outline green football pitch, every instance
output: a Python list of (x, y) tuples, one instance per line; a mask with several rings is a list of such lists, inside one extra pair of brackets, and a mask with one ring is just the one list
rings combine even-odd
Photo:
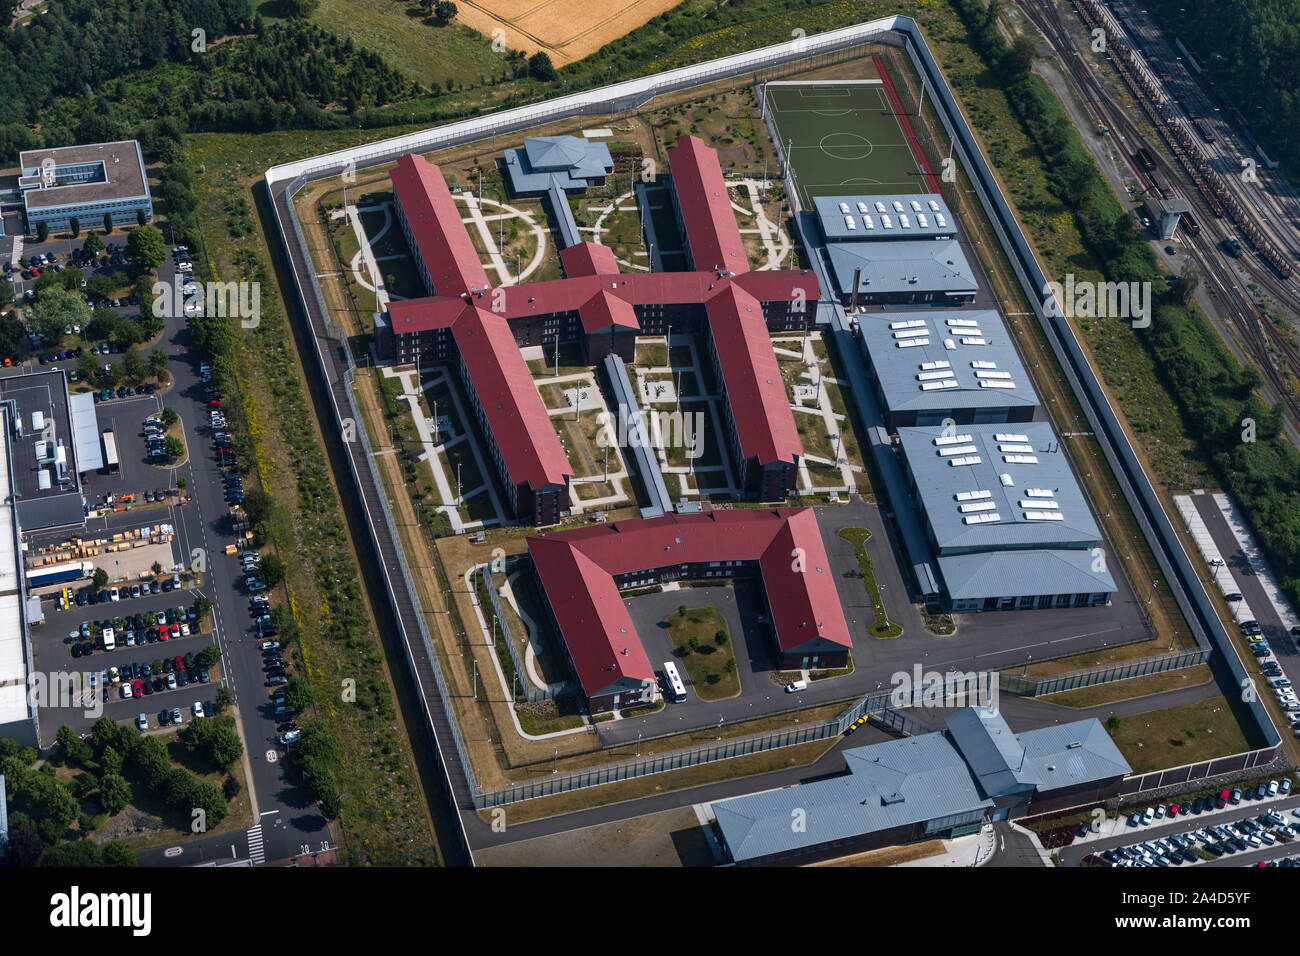
[(811, 208), (811, 197), (849, 193), (916, 194), (931, 192), (908, 146), (902, 126), (894, 114), (883, 86), (878, 82), (864, 83), (768, 83), (765, 88), (765, 102), (793, 171), (795, 184), (803, 208)]

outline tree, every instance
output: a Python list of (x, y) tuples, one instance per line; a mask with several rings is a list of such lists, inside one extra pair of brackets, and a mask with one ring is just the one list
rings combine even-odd
[(146, 216), (143, 209), (137, 209), (137, 223), (139, 226), (143, 226), (147, 224)]
[(149, 368), (152, 374), (161, 381), (167, 374), (168, 357), (165, 351), (161, 349), (154, 349), (149, 353), (148, 362)]
[(284, 581), (286, 570), (285, 562), (276, 555), (269, 555), (261, 561), (258, 571), (259, 578), (269, 587), (273, 588)]
[(110, 235), (113, 231), (113, 225), (111, 213), (105, 212), (103, 220), (103, 235)]
[(201, 757), (221, 771), (226, 771), (243, 756), (243, 747), (232, 716), (223, 715), (207, 719), (195, 720), (179, 732), (178, 737), (189, 752)]
[(89, 255), (95, 255), (104, 250), (104, 243), (98, 234), (93, 232), (89, 232), (83, 245), (83, 251)]
[(169, 428), (174, 425), (179, 419), (178, 413), (172, 407), (165, 407), (161, 412), (160, 417), (164, 424)]
[(285, 0), (284, 6), (291, 17), (299, 19), (308, 19), (315, 11), (319, 5), (319, 0)]
[(122, 378), (122, 369), (120, 365), (116, 363), (107, 363), (98, 371), (98, 379), (102, 386), (106, 388), (114, 388), (119, 384)]
[(125, 374), (129, 381), (138, 383), (145, 377), (146, 366), (135, 345), (131, 344), (123, 355), (123, 366)]
[(92, 581), (97, 588), (102, 588), (106, 586), (108, 582), (108, 576), (106, 571), (102, 568), (95, 568)]
[(1182, 272), (1174, 286), (1174, 291), (1184, 305), (1190, 305), (1200, 284), (1200, 271), (1193, 260), (1188, 259), (1184, 265)]
[(223, 712), (234, 705), (235, 699), (232, 691), (227, 687), (223, 685), (219, 689), (216, 696), (215, 705), (216, 712), (219, 714)]
[(544, 51), (540, 50), (528, 59), (529, 72), (536, 79), (547, 82), (556, 79), (556, 71), (550, 58)]
[(130, 229), (126, 246), (126, 255), (128, 260), (142, 270), (157, 269), (167, 258), (166, 246), (161, 232), (153, 226), (143, 225)]
[[(21, 322), (14, 313), (10, 312), (0, 316), (0, 357), (16, 358), (23, 345), (25, 337), (25, 331)], [(7, 298), (0, 297), (0, 301), (7, 301)], [(0, 285), (8, 285), (1, 281)], [(0, 289), (0, 294), (5, 290)], [(11, 290), (8, 295), (12, 296)]]
[(89, 324), (91, 316), (89, 306), (80, 294), (61, 288), (53, 288), (44, 292), (38, 301), (25, 310), (28, 325), (46, 341), (56, 342), (62, 338), (65, 327), (75, 324), (84, 326)]
[(41, 853), (38, 864), (40, 867), (86, 868), (103, 866), (100, 848), (91, 840), (80, 840), (75, 842), (63, 843), (49, 847)]
[(47, 241), (49, 233), (49, 228), (47, 223), (43, 221), (37, 223), (37, 238), (38, 242), (43, 243)]
[(726, 644), (728, 640), (728, 636), (725, 630), (720, 629), (715, 632), (714, 638), (715, 642), (718, 646), (722, 646)]
[(724, 669), (729, 674), (734, 674), (737, 669), (737, 660), (732, 656), (727, 662)]
[(309, 683), (301, 677), (295, 676), (290, 678), (285, 687), (285, 697), (290, 706), (300, 713), (304, 711), (315, 703), (314, 691)]
[(449, 24), (458, 15), (458, 9), (455, 3), (448, 0), (438, 0), (433, 6), (433, 12), (435, 21), (438, 25), (443, 26)]
[(212, 609), (212, 600), (201, 594), (196, 597), (194, 604), (196, 614), (199, 621), (203, 621), (207, 619)]
[(117, 287), (109, 276), (101, 273), (96, 273), (88, 277), (85, 292), (87, 297), (92, 300), (100, 300), (109, 298), (115, 292)]
[(113, 840), (104, 846), (102, 852), (103, 865), (107, 867), (137, 867), (139, 863), (137, 853), (123, 840)]
[(131, 787), (124, 778), (117, 774), (106, 774), (101, 781), (99, 796), (101, 804), (109, 814), (115, 814), (120, 812), (132, 801), (132, 794)]
[(159, 561), (155, 561), (151, 567), (151, 570), (154, 575), (159, 575), (163, 572), (163, 568)]
[(209, 668), (215, 665), (221, 658), (221, 652), (219, 646), (214, 643), (207, 646), (201, 650), (197, 657), (197, 660), (201, 667)]
[(174, 460), (178, 460), (184, 456), (185, 452), (184, 444), (179, 437), (173, 435), (169, 435), (165, 438), (164, 445), (164, 449), (169, 457)]
[(80, 223), (79, 218), (74, 216), (70, 220), (70, 231), (73, 238), (79, 237), (80, 233)]

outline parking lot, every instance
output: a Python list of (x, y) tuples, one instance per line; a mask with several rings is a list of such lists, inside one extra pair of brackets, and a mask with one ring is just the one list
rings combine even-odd
[[(1266, 784), (1262, 798), (1255, 788), (1229, 787), (1222, 802), (1215, 795), (1205, 798), (1198, 811), (1196, 800), (1147, 805), (1126, 808), (1118, 820), (1106, 819), (1098, 833), (1090, 833), (1059, 851), (1064, 866), (1078, 865), (1086, 856), (1096, 856), (1105, 865), (1124, 867), (1173, 867), (1193, 864), (1239, 866), (1252, 866), (1268, 860), (1284, 860), (1300, 852), (1300, 800), (1290, 777), (1278, 777)], [(1276, 865), (1297, 865), (1295, 860)], [(1213, 858), (1206, 860), (1197, 849)]]

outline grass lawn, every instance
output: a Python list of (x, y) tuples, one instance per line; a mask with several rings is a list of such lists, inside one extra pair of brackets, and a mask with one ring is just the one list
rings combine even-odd
[(1143, 773), (1167, 767), (1175, 767), (1216, 757), (1245, 752), (1251, 749), (1225, 698), (1216, 697), (1186, 705), (1119, 718), (1118, 728), (1107, 727), (1108, 732), (1135, 773)]
[(901, 626), (889, 620), (882, 602), (874, 576), (873, 561), (866, 553), (865, 542), (872, 535), (869, 530), (861, 528), (844, 528), (838, 535), (854, 545), (866, 589), (875, 611), (875, 622), (869, 630), (873, 636), (881, 638), (891, 638), (899, 636), (902, 632)]
[[(323, 0), (310, 18), (319, 25), (381, 55), (409, 78), (426, 86), (436, 81), (442, 87), (448, 79), (477, 84), (482, 77), (502, 72), (503, 56), (493, 52), (490, 38), (459, 24), (437, 27), (426, 24), (427, 14), (414, 4), (398, 3), (377, 4), (353, 0)], [(279, 4), (261, 4), (264, 16)]]
[[(666, 619), (676, 655), (684, 666), (689, 680), (702, 700), (717, 700), (733, 697), (739, 694), (740, 686), (730, 642), (726, 637), (726, 625), (722, 615), (710, 604), (707, 608), (679, 609)], [(724, 636), (723, 643), (717, 643), (715, 636), (720, 631)]]
[(555, 700), (546, 700), (516, 705), (516, 711), (523, 731), (534, 736), (573, 729), (583, 725), (582, 717), (578, 712), (576, 700), (571, 697)]
[(1043, 701), (1068, 707), (1083, 708), (1130, 699), (1174, 689), (1202, 684), (1210, 680), (1212, 675), (1208, 664), (1093, 686), (1040, 697)]

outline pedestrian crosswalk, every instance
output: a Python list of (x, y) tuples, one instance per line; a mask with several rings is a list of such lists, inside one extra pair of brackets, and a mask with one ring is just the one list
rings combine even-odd
[(265, 853), (263, 843), (262, 825), (258, 824), (247, 831), (249, 857), (254, 866), (261, 865), (265, 859)]

